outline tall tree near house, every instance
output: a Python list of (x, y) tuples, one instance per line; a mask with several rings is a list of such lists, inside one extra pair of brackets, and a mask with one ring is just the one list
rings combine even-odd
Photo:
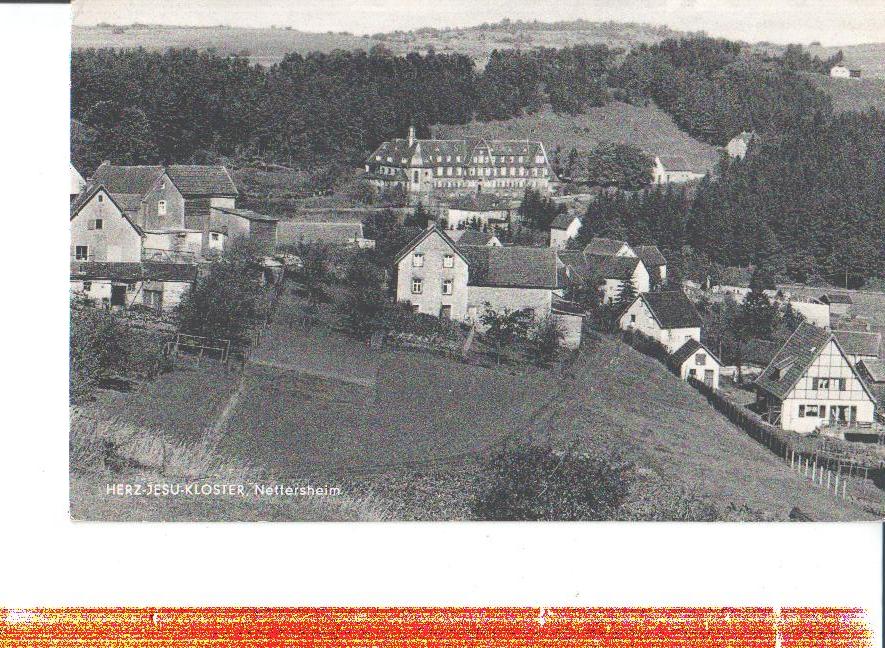
[(521, 220), (527, 227), (539, 231), (545, 231), (549, 229), (554, 218), (560, 213), (564, 213), (566, 209), (565, 205), (558, 205), (550, 198), (543, 196), (539, 191), (532, 189), (526, 189), (521, 203), (517, 211)]
[(626, 280), (622, 281), (615, 298), (614, 305), (614, 310), (615, 314), (621, 313), (629, 307), (636, 299), (638, 295), (638, 291), (632, 276)]
[(404, 219), (403, 225), (407, 227), (417, 227), (423, 229), (427, 227), (427, 222), (434, 218), (433, 214), (424, 206), (422, 202), (418, 202), (413, 212)]
[(561, 348), (561, 344), (565, 337), (562, 327), (557, 319), (551, 315), (547, 315), (534, 323), (530, 330), (528, 337), (528, 349), (531, 360), (539, 366), (547, 366), (555, 360)]
[(653, 163), (652, 159), (635, 146), (624, 144), (602, 143), (587, 155), (586, 170), (588, 184), (605, 187), (615, 186), (628, 191), (634, 191), (651, 184)]
[(480, 321), (487, 328), (482, 335), (495, 347), (496, 361), (500, 365), (503, 349), (516, 343), (525, 341), (533, 318), (527, 310), (511, 310), (506, 307), (500, 310), (492, 309), (490, 302), (485, 302), (485, 309), (480, 317)]
[(351, 259), (345, 274), (344, 281), (346, 290), (345, 297), (341, 305), (345, 324), (350, 330), (357, 334), (364, 335), (375, 329), (386, 302), (384, 290), (384, 277), (382, 269), (374, 263), (374, 259), (369, 251), (363, 251)]
[(302, 243), (297, 246), (297, 253), (302, 262), (302, 266), (295, 270), (294, 277), (301, 287), (310, 307), (315, 308), (321, 303), (327, 301), (328, 295), (327, 285), (331, 277), (331, 252), (328, 246), (320, 243)]
[(777, 309), (763, 291), (774, 285), (773, 278), (761, 267), (754, 270), (750, 286), (750, 291), (745, 298), (742, 307), (742, 315), (743, 327), (747, 338), (754, 338), (770, 340), (772, 335), (777, 315)]

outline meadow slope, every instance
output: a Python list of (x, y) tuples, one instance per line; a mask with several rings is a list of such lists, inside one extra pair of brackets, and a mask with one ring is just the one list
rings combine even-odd
[(483, 136), (493, 138), (542, 140), (549, 154), (556, 146), (560, 146), (565, 156), (574, 145), (579, 151), (587, 152), (603, 142), (625, 143), (634, 145), (650, 155), (682, 156), (691, 164), (702, 170), (711, 170), (719, 159), (719, 153), (715, 147), (696, 140), (679, 129), (671, 117), (653, 105), (641, 106), (612, 101), (606, 106), (588, 109), (583, 115), (556, 114), (548, 106), (538, 112), (503, 121), (481, 122), (475, 121), (465, 125), (438, 125), (433, 128), (434, 136), (441, 139)]

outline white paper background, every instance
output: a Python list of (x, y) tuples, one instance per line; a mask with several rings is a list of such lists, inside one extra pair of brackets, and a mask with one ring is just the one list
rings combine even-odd
[(63, 216), (68, 212), (69, 12), (68, 6), (0, 6), (0, 169), (2, 238), (2, 417), (0, 455), (0, 606), (117, 605), (365, 605), (764, 605), (859, 606), (867, 609), (878, 636), (881, 617), (881, 526), (877, 524), (426, 524), (265, 524), (157, 525), (70, 523), (67, 516), (67, 360), (68, 232)]

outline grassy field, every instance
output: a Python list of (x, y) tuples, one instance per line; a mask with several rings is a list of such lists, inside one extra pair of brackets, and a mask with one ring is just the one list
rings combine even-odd
[(547, 108), (537, 113), (497, 122), (475, 122), (465, 125), (441, 125), (434, 127), (434, 136), (440, 138), (455, 138), (473, 136), (516, 139), (541, 139), (549, 152), (556, 146), (560, 146), (566, 156), (573, 146), (580, 151), (590, 151), (602, 142), (629, 143), (651, 155), (681, 156), (700, 169), (711, 169), (720, 158), (716, 148), (696, 140), (680, 130), (670, 116), (654, 106), (636, 106), (618, 102), (613, 102), (603, 107), (592, 108), (582, 115), (558, 115)]
[[(379, 351), (337, 332), (314, 327), (305, 329), (281, 318), (263, 338), (260, 351), (244, 373), (225, 374), (207, 366), (173, 372), (134, 392), (100, 402), (105, 416), (138, 423), (139, 429), (160, 430), (166, 443), (199, 449), (208, 446), (224, 465), (251, 466), (247, 474), (271, 475), (286, 482), (341, 486), (346, 515), (364, 519), (468, 519), (481, 459), (506, 438), (540, 441), (633, 464), (631, 493), (623, 519), (693, 518), (679, 509), (680, 493), (689, 493), (719, 510), (744, 511), (738, 519), (785, 519), (795, 505), (817, 520), (867, 519), (872, 515), (850, 504), (832, 500), (718, 414), (696, 392), (655, 361), (608, 337), (593, 338), (574, 362), (561, 370), (482, 367), (423, 353)], [(250, 513), (247, 501), (194, 504), (199, 519), (223, 519), (225, 506), (244, 519), (304, 519), (299, 511), (282, 503), (262, 503), (259, 511)], [(81, 509), (113, 518), (115, 502), (95, 491), (94, 479), (78, 476), (73, 483)], [(160, 503), (141, 503), (126, 519), (164, 514)], [(337, 519), (335, 510), (311, 509), (303, 514), (309, 519)], [(177, 519), (187, 517), (187, 501), (174, 501), (168, 514)]]
[(832, 97), (834, 108), (837, 112), (863, 111), (873, 108), (885, 111), (885, 76), (878, 78), (845, 79), (807, 73), (806, 77), (821, 90)]
[(490, 52), (495, 49), (546, 47), (561, 47), (580, 44), (602, 44), (627, 49), (638, 43), (652, 43), (680, 33), (661, 26), (620, 23), (598, 23), (576, 21), (567, 23), (501, 24), (449, 29), (430, 29), (369, 35), (357, 35), (346, 33), (313, 33), (283, 28), (197, 27), (150, 25), (105, 26), (74, 26), (72, 32), (72, 48), (100, 47), (123, 48), (142, 47), (159, 51), (171, 47), (203, 50), (213, 48), (222, 54), (247, 56), (252, 62), (269, 65), (279, 62), (285, 54), (292, 52), (304, 54), (314, 51), (328, 52), (338, 49), (368, 49), (380, 44), (394, 53), (402, 55), (415, 51), (425, 52), (432, 47), (438, 52), (455, 52), (467, 54), (474, 58), (479, 66), (484, 66)]

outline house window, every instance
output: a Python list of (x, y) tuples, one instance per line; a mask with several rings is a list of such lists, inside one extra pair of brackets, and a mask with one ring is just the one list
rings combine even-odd
[(423, 253), (413, 253), (412, 266), (415, 267), (423, 267), (424, 263), (424, 257)]
[(211, 238), (214, 242), (215, 241), (219, 240), (219, 234), (217, 233), (211, 233)]
[(158, 215), (162, 216), (167, 214), (167, 204), (165, 200), (160, 200), (157, 204)]
[(635, 314), (631, 314), (630, 317), (630, 321), (631, 323), (635, 323), (636, 321), (636, 316)]
[(442, 283), (442, 295), (453, 295), (453, 280), (444, 280)]
[(822, 419), (826, 418), (826, 412), (827, 406), (825, 405), (820, 405), (819, 408), (819, 415)]
[(805, 405), (805, 417), (819, 417), (818, 410), (818, 405)]
[(98, 196), (98, 202), (103, 202), (103, 196), (104, 195), (100, 194)]
[(75, 256), (76, 260), (88, 260), (88, 246), (75, 246)]
[(452, 268), (454, 264), (454, 256), (450, 254), (445, 254), (443, 257), (443, 267), (448, 268)]
[(412, 283), (411, 290), (412, 294), (422, 294), (423, 290), (423, 280), (420, 278), (413, 278)]
[(692, 368), (690, 369), (689, 370), (688, 375), (691, 377), (696, 377), (696, 369)]
[(695, 357), (695, 364), (698, 365), (705, 365), (706, 359), (706, 354), (704, 353), (698, 353)]
[(84, 281), (82, 285), (83, 285), (83, 289), (86, 293), (87, 292), (91, 291), (92, 284), (91, 281)]
[(102, 230), (103, 228), (103, 219), (95, 219), (94, 224), (94, 229), (98, 230)]
[(800, 404), (798, 407), (798, 418), (799, 416), (801, 418), (805, 416), (805, 405)]

